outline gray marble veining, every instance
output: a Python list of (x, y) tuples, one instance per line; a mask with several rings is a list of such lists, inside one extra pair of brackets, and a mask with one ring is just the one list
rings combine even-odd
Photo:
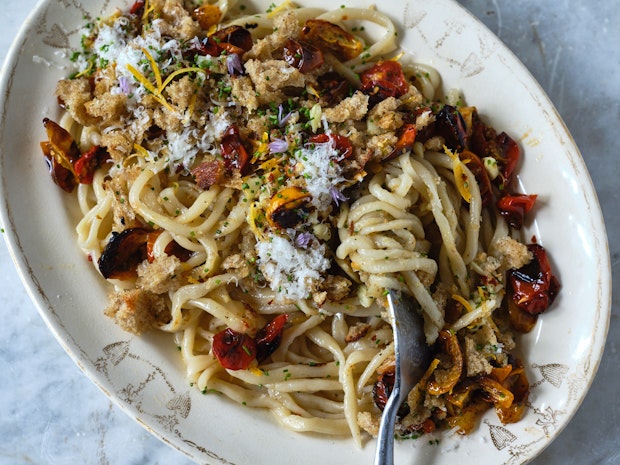
[[(49, 332), (23, 288), (5, 245), (0, 240), (0, 310), (3, 316), (0, 336), (0, 464), (72, 464), (122, 465), (191, 464), (187, 458), (152, 436), (107, 399), (80, 371)], [(620, 112), (620, 11), (617, 0), (561, 0), (554, 2), (531, 0), (460, 0), (461, 4), (479, 18), (520, 57), (548, 94), (565, 121), (583, 155), (597, 191), (607, 226), (613, 270), (617, 275), (620, 253), (620, 201), (618, 189), (620, 151), (617, 141)], [(620, 463), (620, 404), (617, 400), (617, 386), (620, 381), (620, 357), (616, 349), (620, 339), (618, 328), (618, 288), (615, 284), (611, 324), (605, 353), (589, 394), (571, 422), (557, 439), (532, 463), (536, 465), (614, 465)], [(35, 4), (35, 0), (3, 0), (0, 18), (0, 61), (4, 60), (8, 49), (20, 25)]]

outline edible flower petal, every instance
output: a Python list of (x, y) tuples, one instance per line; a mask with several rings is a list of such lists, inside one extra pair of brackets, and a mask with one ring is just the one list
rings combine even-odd
[(234, 53), (230, 54), (226, 57), (226, 63), (228, 72), (231, 76), (240, 75), (244, 75), (245, 73), (244, 67), (242, 62), (238, 54)]
[(330, 196), (331, 194), (333, 200), (338, 207), (340, 203), (340, 202), (348, 200), (348, 197), (347, 197), (339, 190), (335, 187), (333, 185), (330, 189)]
[(307, 232), (303, 232), (301, 233), (295, 237), (295, 245), (301, 248), (306, 249), (315, 238), (315, 236), (311, 233)]
[(286, 140), (282, 139), (276, 139), (269, 143), (269, 149), (270, 153), (282, 153), (286, 152), (289, 146), (288, 142)]
[(280, 127), (284, 127), (284, 126), (290, 118), (292, 114), (291, 112), (290, 112), (283, 116), (283, 106), (281, 103), (278, 107), (278, 114), (277, 119), (279, 128)]

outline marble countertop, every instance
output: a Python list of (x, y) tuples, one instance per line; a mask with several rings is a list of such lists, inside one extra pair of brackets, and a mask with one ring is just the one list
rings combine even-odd
[[(4, 320), (0, 332), (0, 464), (45, 464), (122, 465), (191, 464), (186, 457), (154, 437), (126, 415), (86, 378), (47, 329), (21, 283), (5, 244), (0, 240), (0, 306)], [(598, 194), (608, 230), (611, 259), (614, 275), (620, 270), (620, 215), (618, 126), (620, 122), (620, 13), (616, 0), (563, 0), (554, 2), (490, 0), (460, 0), (461, 4), (479, 18), (519, 56), (548, 94), (567, 124), (585, 159)], [(536, 465), (612, 465), (620, 463), (620, 404), (617, 400), (617, 386), (620, 381), (620, 357), (616, 348), (620, 341), (618, 283), (616, 279), (609, 335), (603, 359), (590, 391), (576, 415), (559, 437), (532, 463)], [(35, 0), (2, 0), (0, 19), (0, 63), (4, 58), (21, 24), (35, 4)]]

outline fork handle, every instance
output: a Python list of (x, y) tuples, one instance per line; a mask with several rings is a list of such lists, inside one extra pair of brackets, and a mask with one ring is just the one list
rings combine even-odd
[(402, 399), (400, 386), (395, 383), (391, 394), (387, 402), (382, 415), (380, 425), (375, 452), (374, 465), (394, 465), (394, 431), (397, 413), (403, 399)]

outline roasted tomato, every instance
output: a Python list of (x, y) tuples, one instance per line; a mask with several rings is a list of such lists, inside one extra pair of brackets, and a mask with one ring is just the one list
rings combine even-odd
[(500, 214), (512, 228), (519, 230), (523, 225), (525, 215), (533, 208), (537, 195), (513, 194), (515, 195), (506, 195), (502, 197), (497, 201), (496, 205)]
[(184, 59), (193, 59), (196, 55), (205, 56), (218, 56), (225, 52), (229, 54), (234, 54), (241, 55), (250, 49), (253, 45), (251, 34), (248, 30), (241, 26), (233, 25), (217, 31), (207, 38), (200, 41), (189, 41), (182, 52)]
[(220, 146), (225, 166), (228, 172), (238, 171), (244, 173), (249, 161), (249, 156), (245, 148), (242, 143), (238, 129), (235, 125), (231, 125), (227, 129), (224, 136), (221, 141)]
[(522, 268), (509, 270), (508, 275), (508, 280), (510, 287), (511, 297), (516, 306), (530, 314), (537, 315), (547, 310), (557, 295), (561, 287), (558, 279), (553, 275), (546, 251), (543, 247), (537, 244), (529, 244), (528, 249), (533, 253), (533, 260)]
[(256, 358), (258, 362), (261, 362), (268, 358), (280, 345), (282, 338), (284, 327), (288, 320), (288, 314), (282, 314), (277, 316), (258, 331), (255, 340), (257, 349)]
[(72, 192), (77, 183), (76, 179), (72, 171), (66, 168), (56, 160), (58, 159), (52, 155), (52, 145), (47, 141), (40, 143), (41, 148), (49, 167), (50, 174), (54, 183), (67, 192)]
[(147, 258), (147, 250), (146, 246), (150, 229), (139, 228), (129, 228), (119, 233), (114, 231), (110, 239), (98, 261), (98, 268), (105, 279), (129, 279), (135, 276), (137, 265)]
[(318, 78), (318, 83), (320, 87), (320, 92), (321, 98), (325, 100), (329, 106), (333, 106), (348, 96), (352, 94), (353, 88), (350, 82), (345, 78), (334, 72), (328, 72)]
[(320, 49), (306, 41), (289, 39), (284, 46), (283, 51), (283, 59), (291, 66), (298, 69), (302, 73), (307, 73), (322, 66), (324, 62), (323, 55)]
[(309, 207), (310, 195), (307, 191), (295, 186), (284, 187), (271, 198), (266, 213), (267, 219), (272, 226), (285, 229), (294, 227), (304, 219), (309, 214)]
[(441, 363), (431, 376), (427, 384), (427, 392), (433, 395), (439, 395), (444, 394), (452, 390), (458, 381), (462, 373), (463, 367), (463, 357), (456, 334), (446, 330), (442, 330), (439, 334), (437, 342), (443, 345), (442, 352), (446, 353), (449, 357), (449, 361)]
[(465, 150), (459, 153), (459, 157), (475, 177), (479, 188), (483, 207), (484, 206), (489, 205), (493, 199), (492, 185), (488, 175), (488, 173), (483, 164), (481, 159), (474, 153), (468, 150)]
[[(170, 256), (175, 256), (182, 262), (187, 261), (193, 254), (193, 252), (183, 247), (173, 240), (168, 243), (164, 249), (164, 253)], [(146, 253), (148, 261), (151, 263), (155, 260), (154, 251), (155, 242), (164, 230), (159, 230), (152, 231), (147, 234)]]
[(252, 37), (250, 31), (242, 26), (232, 25), (217, 31), (210, 36), (210, 40), (214, 40), (222, 50), (225, 50), (229, 53), (235, 53), (241, 55), (251, 49), (253, 45)]
[(395, 378), (395, 368), (392, 367), (392, 370), (381, 373), (373, 386), (372, 395), (373, 393), (373, 400), (376, 406), (382, 411), (384, 410), (393, 389)]
[(214, 335), (212, 348), (213, 354), (224, 368), (232, 370), (239, 370), (248, 368), (252, 362), (256, 359), (257, 350), (255, 341), (249, 335), (235, 331), (230, 327)]
[(508, 313), (510, 323), (513, 329), (521, 333), (529, 333), (535, 326), (538, 320), (538, 315), (529, 313), (523, 309), (519, 308), (515, 302), (511, 299), (507, 299)]
[(509, 389), (513, 396), (513, 403), (507, 407), (500, 404), (495, 404), (495, 409), (499, 419), (503, 424), (514, 423), (521, 419), (525, 411), (530, 391), (530, 384), (522, 364), (521, 360), (515, 360), (510, 373), (505, 380), (501, 381), (502, 385)]
[(56, 158), (57, 162), (69, 170), (73, 172), (73, 165), (80, 156), (80, 152), (76, 143), (70, 133), (58, 124), (48, 118), (43, 118), (43, 124), (47, 134), (52, 156)]
[(75, 161), (74, 166), (75, 173), (79, 182), (83, 184), (92, 184), (94, 173), (98, 167), (110, 159), (109, 153), (107, 151), (104, 147), (94, 146), (85, 152)]
[[(389, 368), (380, 373), (373, 387), (372, 393), (373, 395), (373, 400), (376, 406), (382, 411), (384, 410), (393, 390), (395, 381), (395, 365), (390, 365)], [(399, 408), (397, 414), (401, 418), (409, 414), (410, 408), (405, 401)]]
[(129, 11), (129, 13), (134, 15), (141, 16), (143, 15), (145, 6), (145, 0), (136, 0), (131, 7)]
[(328, 134), (322, 133), (310, 137), (309, 142), (312, 143), (326, 143), (331, 141), (334, 148), (342, 158), (347, 159), (353, 157), (353, 147), (351, 141), (345, 136), (334, 134)]
[(360, 91), (370, 96), (371, 106), (389, 97), (400, 97), (409, 91), (409, 84), (403, 72), (402, 67), (398, 62), (391, 60), (388, 60), (379, 62), (361, 74), (361, 82)]
[(413, 147), (416, 139), (417, 132), (416, 128), (414, 124), (407, 123), (400, 129), (398, 139), (392, 151), (383, 161), (390, 160), (397, 157), (406, 151), (410, 151)]
[(43, 122), (49, 141), (41, 142), (41, 148), (44, 155), (50, 164), (50, 169), (54, 182), (66, 191), (71, 192), (77, 183), (92, 183), (94, 171), (110, 157), (107, 150), (96, 145), (82, 154), (70, 133), (52, 120), (45, 118)]
[(466, 124), (463, 117), (456, 107), (448, 105), (444, 105), (442, 109), (437, 113), (435, 125), (435, 135), (443, 136), (445, 145), (451, 150), (456, 151), (462, 151), (468, 144), (468, 134)]
[(507, 190), (513, 180), (516, 168), (520, 158), (520, 150), (516, 142), (504, 132), (498, 135), (494, 129), (486, 125), (481, 121), (476, 112), (473, 112), (472, 119), (471, 134), (469, 138), (469, 148), (481, 158), (490, 157), (494, 158), (497, 162), (501, 174), (493, 181), (502, 192)]
[(200, 26), (202, 30), (207, 31), (212, 27), (218, 24), (222, 16), (220, 8), (218, 6), (209, 4), (210, 3), (204, 3), (193, 10), (192, 17), (197, 21)]
[(329, 52), (342, 61), (348, 61), (360, 55), (363, 50), (363, 44), (354, 36), (337, 25), (327, 21), (318, 19), (309, 19), (304, 25), (301, 31), (300, 38), (308, 42), (324, 51)]

